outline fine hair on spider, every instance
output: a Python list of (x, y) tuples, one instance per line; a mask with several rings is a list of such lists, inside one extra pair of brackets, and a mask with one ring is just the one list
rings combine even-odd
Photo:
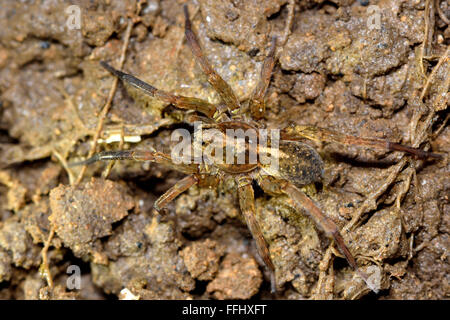
[[(179, 195), (194, 185), (205, 186), (214, 186), (223, 179), (234, 179), (237, 185), (240, 209), (247, 225), (255, 241), (258, 252), (270, 272), (271, 289), (274, 293), (277, 288), (275, 273), (275, 266), (271, 258), (269, 250), (255, 215), (255, 198), (252, 184), (255, 180), (263, 191), (271, 195), (287, 195), (290, 203), (297, 211), (306, 212), (314, 221), (335, 243), (350, 265), (372, 290), (377, 292), (378, 288), (371, 284), (366, 274), (359, 269), (355, 259), (346, 244), (336, 224), (322, 212), (318, 205), (300, 189), (305, 186), (320, 181), (323, 174), (324, 162), (314, 148), (297, 140), (306, 139), (404, 152), (419, 158), (443, 158), (440, 154), (433, 153), (379, 139), (363, 138), (348, 135), (317, 127), (296, 125), (281, 129), (280, 136), (277, 170), (271, 168), (259, 161), (255, 163), (178, 163), (169, 155), (153, 150), (126, 150), (101, 152), (86, 160), (71, 165), (84, 165), (103, 160), (128, 160), (156, 162), (167, 166), (187, 175), (155, 201), (154, 207), (158, 212), (165, 207)], [(190, 125), (195, 121), (204, 120), (209, 130), (214, 129), (226, 135), (228, 130), (257, 130), (258, 125), (251, 118), (260, 118), (265, 109), (264, 98), (271, 79), (272, 70), (275, 64), (275, 51), (276, 39), (272, 38), (270, 50), (262, 65), (259, 82), (252, 95), (247, 108), (243, 107), (231, 88), (213, 68), (207, 58), (203, 53), (198, 39), (192, 28), (187, 6), (184, 6), (185, 22), (185, 38), (198, 64), (207, 77), (208, 81), (220, 96), (221, 103), (216, 105), (197, 98), (175, 95), (158, 89), (131, 75), (115, 69), (106, 62), (99, 62), (103, 67), (118, 78), (148, 95), (161, 100), (181, 109), (193, 112), (193, 116), (184, 118)], [(247, 151), (251, 149), (261, 152), (256, 141), (246, 141), (245, 146)]]

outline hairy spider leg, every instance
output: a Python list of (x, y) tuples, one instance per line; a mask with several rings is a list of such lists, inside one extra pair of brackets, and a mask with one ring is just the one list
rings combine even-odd
[(94, 156), (86, 160), (80, 162), (72, 163), (68, 166), (88, 165), (98, 161), (124, 160), (145, 161), (149, 161), (159, 163), (181, 172), (190, 174), (175, 184), (155, 201), (154, 207), (158, 212), (166, 206), (179, 195), (194, 185), (198, 183), (199, 180), (196, 175), (199, 168), (195, 165), (174, 164), (169, 156), (160, 152), (132, 150), (121, 150), (119, 151), (106, 151), (95, 154)]
[(192, 110), (197, 111), (212, 119), (217, 110), (215, 105), (211, 104), (204, 100), (192, 97), (188, 97), (175, 95), (156, 88), (145, 82), (137, 78), (132, 75), (125, 73), (114, 68), (107, 63), (101, 60), (100, 64), (111, 73), (116, 76), (123, 81), (151, 96), (156, 98), (160, 100), (171, 104), (178, 108), (186, 110)]
[(252, 95), (249, 106), (251, 114), (254, 119), (260, 119), (264, 116), (265, 110), (265, 103), (264, 99), (266, 94), (267, 89), (269, 85), (275, 63), (275, 57), (276, 37), (272, 37), (272, 41), (270, 50), (268, 55), (265, 59), (262, 66), (260, 74), (260, 79)]
[(98, 161), (123, 160), (148, 161), (158, 163), (183, 173), (190, 174), (196, 173), (198, 170), (198, 166), (195, 164), (177, 164), (173, 162), (170, 156), (160, 152), (153, 151), (131, 150), (118, 150), (116, 151), (106, 151), (100, 152), (96, 154), (90, 158), (83, 161), (73, 163), (69, 164), (70, 167), (82, 165), (88, 165)]
[(297, 210), (306, 209), (307, 213), (320, 228), (329, 236), (333, 238), (336, 243), (339, 250), (344, 256), (350, 265), (364, 281), (370, 289), (376, 293), (378, 292), (378, 288), (376, 288), (369, 282), (366, 274), (359, 269), (355, 260), (345, 243), (345, 242), (336, 225), (332, 220), (326, 217), (315, 203), (305, 194), (290, 182), (288, 182), (282, 187), (282, 191), (287, 194), (293, 203), (292, 203)]
[(243, 177), (238, 182), (238, 190), (239, 200), (241, 212), (250, 231), (252, 235), (256, 242), (257, 249), (259, 254), (268, 268), (270, 272), (271, 288), (272, 293), (276, 292), (275, 268), (272, 261), (270, 257), (270, 253), (268, 247), (258, 223), (255, 216), (256, 214), (255, 206), (254, 191), (251, 182), (252, 180), (248, 177)]
[(326, 217), (315, 203), (305, 194), (289, 181), (274, 178), (271, 176), (259, 175), (255, 177), (259, 185), (266, 193), (275, 195), (278, 194), (286, 194), (289, 198), (288, 203), (298, 211), (305, 212), (315, 223), (321, 229), (330, 237), (335, 241), (339, 250), (344, 256), (350, 265), (355, 271), (365, 282), (372, 291), (377, 292), (378, 289), (373, 286), (368, 280), (367, 275), (359, 269), (355, 260), (345, 243), (345, 242), (336, 225), (332, 220)]
[[(198, 39), (196, 35), (192, 29), (192, 25), (190, 20), (187, 6), (185, 4), (184, 8), (185, 20), (185, 35), (189, 46), (191, 50), (202, 70), (208, 78), (208, 81), (217, 92), (227, 107), (230, 112), (237, 109), (240, 109), (241, 105), (235, 94), (231, 88), (213, 68), (207, 58), (203, 53)], [(220, 112), (215, 116), (216, 120), (220, 118)]]
[(312, 126), (295, 125), (282, 130), (280, 135), (282, 140), (297, 140), (304, 138), (319, 142), (323, 141), (337, 143), (345, 145), (354, 145), (393, 151), (399, 151), (411, 154), (421, 159), (430, 158), (444, 159), (444, 156), (440, 154), (424, 151), (420, 149), (407, 146), (381, 139), (367, 138), (363, 138), (345, 134), (330, 130)]
[(183, 193), (191, 187), (199, 182), (199, 180), (195, 174), (192, 174), (188, 176), (179, 181), (168, 190), (156, 200), (153, 206), (157, 212), (164, 208), (179, 195)]

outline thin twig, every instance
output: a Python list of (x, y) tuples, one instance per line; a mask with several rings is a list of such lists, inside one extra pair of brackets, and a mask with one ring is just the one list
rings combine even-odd
[[(95, 134), (93, 139), (93, 143), (88, 155), (87, 158), (89, 158), (93, 156), (96, 150), (98, 140), (103, 129), (104, 122), (107, 114), (111, 106), (113, 98), (115, 94), (117, 88), (118, 82), (118, 78), (114, 77), (112, 86), (109, 93), (107, 100), (99, 116), (98, 122)], [(119, 61), (118, 70), (121, 70), (125, 61), (126, 53), (130, 38), (132, 29), (134, 23), (131, 18), (128, 22), (127, 28), (125, 32), (124, 41), (121, 52), (120, 60)], [(81, 169), (81, 170), (76, 181), (75, 180), (75, 185), (79, 184), (83, 177), (87, 167), (85, 164)]]
[(358, 222), (362, 215), (368, 211), (373, 210), (377, 208), (377, 200), (389, 187), (393, 183), (397, 177), (399, 173), (406, 163), (407, 159), (406, 157), (402, 156), (402, 159), (394, 166), (389, 169), (391, 171), (388, 177), (383, 180), (383, 182), (376, 191), (371, 193), (366, 199), (353, 216), (351, 220), (343, 229), (343, 233), (348, 233), (354, 226)]
[(46, 240), (43, 248), (41, 251), (42, 262), (41, 265), (41, 272), (44, 276), (47, 282), (49, 288), (52, 289), (54, 285), (49, 266), (47, 253), (51, 242), (54, 236), (56, 230), (56, 226), (52, 226), (47, 240)]
[(441, 9), (440, 6), (439, 0), (436, 0), (436, 5), (435, 3), (436, 10), (439, 16), (447, 25), (450, 24), (450, 21), (449, 20)]
[(426, 0), (425, 7), (424, 17), (425, 23), (424, 38), (422, 44), (420, 48), (420, 56), (419, 58), (421, 71), (423, 76), (425, 76), (425, 71), (423, 63), (423, 57), (427, 55), (429, 55), (428, 50), (430, 42), (429, 37), (430, 39), (430, 32), (431, 34), (431, 39), (434, 31), (434, 18), (433, 20), (433, 26), (430, 26), (430, 17), (432, 16), (434, 17), (434, 13), (433, 9), (434, 7), (432, 4), (431, 0)]
[(450, 113), (447, 113), (446, 117), (440, 127), (433, 133), (432, 137), (435, 138), (439, 135), (446, 126), (450, 115)]
[(324, 283), (327, 276), (329, 267), (332, 266), (331, 262), (333, 257), (332, 255), (334, 244), (335, 243), (331, 243), (329, 247), (327, 249), (320, 263), (319, 264), (319, 271), (320, 269), (319, 278), (317, 284), (314, 290), (313, 299), (321, 300), (324, 298), (322, 295)]
[(429, 77), (428, 77), (421, 94), (420, 96), (420, 100), (424, 100), (423, 99), (427, 93), (428, 89), (436, 74), (439, 69), (443, 63), (448, 61), (449, 59), (450, 45), (448, 45), (446, 50), (444, 54), (439, 60), (435, 67), (433, 68), (432, 72)]
[(54, 156), (58, 159), (63, 167), (67, 173), (69, 179), (69, 183), (72, 185), (74, 183), (75, 179), (74, 175), (72, 171), (68, 166), (66, 159), (55, 149), (53, 149), (52, 152)]
[(72, 118), (75, 125), (75, 126), (84, 131), (90, 132), (92, 130), (89, 130), (81, 118), (81, 117), (77, 108), (74, 103), (72, 98), (67, 92), (64, 88), (63, 85), (57, 85), (56, 88), (61, 94), (64, 98), (65, 101), (73, 112), (75, 116), (76, 117)]

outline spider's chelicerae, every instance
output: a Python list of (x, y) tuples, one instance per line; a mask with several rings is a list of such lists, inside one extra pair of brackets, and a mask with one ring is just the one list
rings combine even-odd
[[(205, 186), (215, 186), (222, 179), (235, 179), (238, 187), (239, 202), (242, 214), (255, 240), (259, 254), (270, 271), (272, 292), (276, 290), (275, 270), (267, 245), (255, 217), (255, 202), (252, 182), (256, 181), (263, 190), (271, 195), (286, 194), (295, 208), (301, 212), (303, 208), (316, 223), (331, 237), (352, 268), (360, 275), (372, 290), (377, 291), (370, 284), (365, 274), (359, 270), (356, 261), (346, 245), (337, 227), (300, 188), (321, 180), (324, 166), (319, 154), (310, 146), (297, 140), (307, 139), (405, 152), (421, 158), (432, 157), (441, 159), (441, 155), (379, 139), (363, 138), (342, 134), (318, 127), (296, 125), (280, 130), (280, 137), (277, 170), (270, 169), (262, 161), (226, 164), (217, 162), (181, 164), (174, 161), (170, 155), (155, 151), (128, 150), (101, 152), (86, 160), (75, 164), (88, 164), (101, 160), (124, 160), (151, 161), (166, 165), (188, 175), (173, 186), (155, 202), (154, 208), (159, 211), (178, 196), (194, 185)], [(203, 54), (197, 36), (193, 31), (187, 8), (184, 6), (185, 20), (185, 34), (187, 42), (203, 72), (207, 75), (209, 82), (219, 94), (222, 104), (214, 105), (200, 99), (175, 95), (158, 89), (130, 75), (115, 69), (105, 62), (100, 64), (117, 77), (147, 94), (181, 109), (189, 110), (192, 114), (184, 119), (188, 122), (202, 121), (209, 130), (217, 130), (225, 135), (229, 129), (253, 130), (258, 133), (258, 126), (247, 114), (248, 110), (253, 117), (260, 117), (265, 110), (264, 98), (275, 62), (275, 38), (273, 38), (269, 54), (263, 63), (259, 82), (246, 108), (239, 101), (229, 85), (215, 72), (207, 58)], [(245, 144), (246, 152), (253, 150), (259, 155), (262, 151), (258, 136), (257, 143), (248, 140)]]

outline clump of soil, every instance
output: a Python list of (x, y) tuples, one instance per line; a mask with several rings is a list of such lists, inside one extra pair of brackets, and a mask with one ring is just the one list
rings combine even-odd
[[(22, 2), (3, 0), (0, 15), (0, 299), (101, 299), (124, 296), (124, 288), (140, 299), (247, 299), (252, 298), (315, 299), (445, 299), (448, 295), (450, 213), (448, 165), (445, 161), (415, 159), (398, 153), (332, 144), (313, 144), (325, 161), (324, 181), (304, 190), (343, 231), (356, 216), (355, 226), (342, 234), (360, 266), (381, 292), (373, 294), (337, 251), (324, 233), (302, 212), (295, 211), (285, 197), (268, 195), (256, 189), (256, 216), (268, 245), (276, 270), (279, 292), (270, 294), (269, 274), (257, 253), (255, 244), (240, 214), (235, 183), (223, 183), (212, 189), (192, 187), (160, 214), (151, 209), (155, 200), (184, 175), (161, 165), (129, 161), (117, 162), (104, 180), (105, 163), (89, 165), (80, 183), (75, 183), (82, 168), (67, 165), (85, 158), (91, 147), (101, 112), (115, 79), (99, 65), (100, 59), (118, 67), (129, 19), (134, 20), (123, 69), (158, 88), (181, 95), (197, 97), (216, 104), (220, 102), (185, 43), (183, 5), (174, 0), (142, 0), (139, 14), (137, 1), (73, 1), (80, 10), (80, 28), (68, 28), (68, 20), (74, 12), (62, 1)], [(450, 67), (448, 57), (450, 8), (445, 1), (417, 0), (396, 1), (296, 0), (291, 34), (276, 50), (277, 62), (267, 94), (267, 111), (260, 123), (269, 128), (283, 128), (291, 124), (314, 125), (358, 136), (385, 139), (448, 154), (450, 143), (447, 111)], [(241, 101), (248, 100), (259, 79), (259, 71), (273, 35), (282, 40), (289, 16), (290, 0), (235, 1), (187, 0), (192, 20), (205, 53), (219, 74), (228, 82)], [(172, 129), (189, 127), (183, 123), (184, 113), (119, 82), (99, 138), (97, 150), (134, 149), (153, 149), (170, 152)], [(77, 266), (81, 273), (81, 288), (67, 288), (69, 266)], [(41, 251), (48, 249), (43, 263)]]

